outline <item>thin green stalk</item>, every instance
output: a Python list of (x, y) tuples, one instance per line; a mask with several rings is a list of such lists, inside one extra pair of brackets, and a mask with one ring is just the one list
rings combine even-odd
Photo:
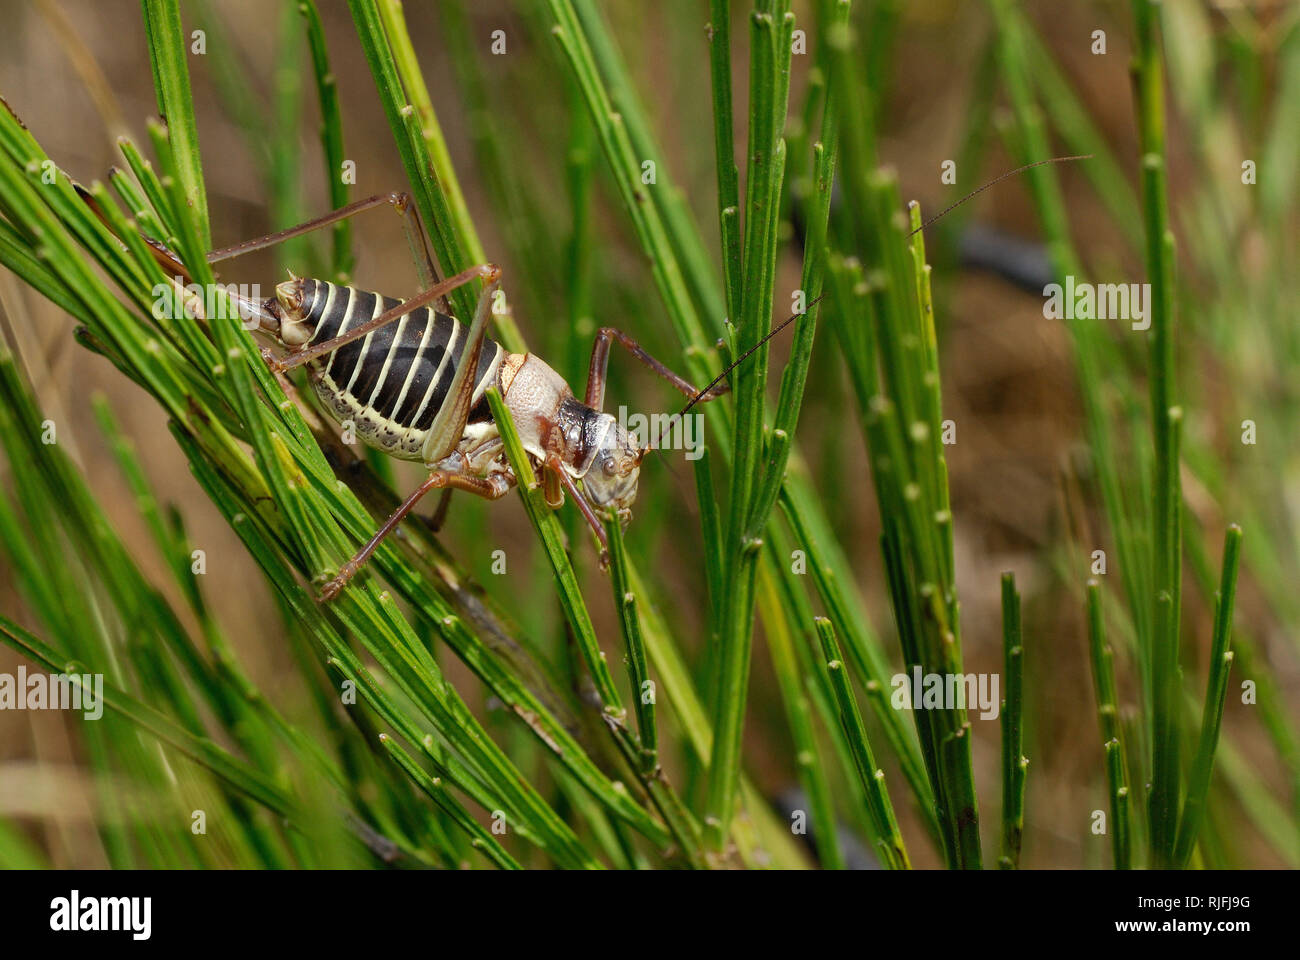
[[(851, 35), (835, 33), (830, 52), (831, 81), (840, 88), (844, 198), (866, 268), (850, 268), (842, 258), (831, 262), (832, 292), (844, 315), (839, 323), (872, 469), (878, 509), (885, 529), (882, 539), (892, 605), (906, 664), (927, 673), (961, 674), (959, 609), (952, 571), (951, 513), (940, 433), (937, 353), (928, 275), (919, 233), (909, 242), (895, 175), (873, 168), (874, 146), (860, 118), (869, 110)], [(982, 863), (969, 722), (964, 706), (913, 712), (931, 786), (946, 862), (955, 868), (978, 868)]]
[(627, 650), (627, 659), (638, 723), (639, 738), (634, 752), (628, 743), (629, 759), (691, 864), (697, 866), (706, 865), (701, 853), (699, 828), (689, 811), (671, 786), (659, 760), (656, 718), (657, 688), (649, 676), (648, 660), (642, 633), (636, 593), (631, 589), (628, 565), (619, 517), (611, 515), (605, 525), (610, 545), (611, 584)]
[[(301, 177), (303, 158), (301, 130), (304, 111), (303, 78), (303, 47), (297, 32), (299, 14), (292, 3), (281, 5), (277, 27), (277, 54), (272, 75), (272, 101), (266, 129), (276, 131), (266, 136), (268, 214), (271, 227), (276, 230), (302, 223), (305, 218)], [(323, 275), (324, 269), (309, 236), (291, 238), (273, 249), (277, 272), (281, 272), (292, 264), (314, 276)]]
[[(839, 142), (838, 90), (834, 82), (828, 85), (819, 138), (812, 148), (813, 191), (806, 206), (806, 228), (800, 292), (804, 308), (794, 326), (790, 354), (783, 372), (773, 425), (761, 470), (763, 475), (749, 519), (749, 534), (760, 535), (776, 502), (785, 479), (787, 465), (801, 409), (811, 361), (826, 263), (826, 236)], [(835, 3), (830, 30), (847, 23), (849, 8), (847, 0)]]
[[(247, 796), (283, 817), (294, 817), (298, 806), (280, 791), (279, 787), (208, 739), (198, 737), (176, 724), (160, 712), (117, 688), (105, 680), (103, 686), (103, 704), (131, 721), (138, 727), (203, 766)], [(6, 644), (52, 672), (68, 674), (74, 680), (88, 671), (84, 664), (68, 660), (36, 637), (0, 615), (0, 634)]]
[[(824, 518), (811, 502), (812, 494), (806, 483), (787, 483), (781, 494), (781, 507), (800, 548), (806, 551), (816, 591), (837, 633), (846, 638), (851, 666), (868, 689), (888, 690), (893, 670), (871, 629), (855, 591), (845, 585), (853, 582), (852, 569), (841, 551), (834, 546), (833, 536)], [(869, 702), (912, 791), (921, 817), (932, 837), (938, 837), (940, 831), (926, 766), (916, 735), (900, 712), (891, 706), (887, 697), (875, 697)], [(797, 590), (799, 586), (784, 577), (788, 589)], [(782, 570), (788, 570), (788, 564), (781, 564)]]
[(1234, 524), (1228, 527), (1225, 536), (1220, 587), (1216, 597), (1213, 633), (1209, 661), (1209, 676), (1198, 745), (1190, 775), (1175, 848), (1174, 865), (1185, 868), (1191, 856), (1204, 814), (1219, 736), (1233, 652), (1229, 649), (1242, 533), (1241, 528)]
[(486, 393), (498, 426), (527, 512), (551, 562), (561, 605), (578, 641), (580, 653), (601, 698), (601, 711), (610, 723), (625, 728), (627, 713), (596, 637), (594, 628), (565, 547), (558, 517), (545, 503), (543, 491), (521, 442), (509, 411), (496, 388), (492, 387)]
[(419, 788), (469, 836), (471, 845), (501, 869), (512, 870), (522, 869), (518, 862), (503, 848), (493, 835), (478, 823), (455, 797), (451, 796), (441, 779), (431, 776), (390, 736), (382, 733), (379, 738), (383, 747)]
[[(331, 68), (325, 37), (315, 0), (299, 0), (298, 9), (304, 20), (321, 114), (320, 136), (326, 181), (328, 185), (331, 209), (338, 209), (348, 203), (349, 191), (343, 168), (345, 156), (337, 80)], [(351, 244), (351, 222), (345, 219), (332, 226), (331, 275), (336, 282), (349, 283), (354, 262)]]
[[(658, 149), (650, 130), (647, 114), (628, 77), (623, 60), (606, 26), (600, 5), (592, 0), (571, 0), (596, 64), (632, 146), (641, 162), (649, 160), (656, 164), (656, 185), (649, 195), (663, 225), (675, 259), (679, 262), (686, 287), (705, 316), (715, 324), (727, 305), (719, 294), (710, 268), (711, 262), (683, 190), (675, 183), (662, 151)], [(718, 329), (711, 323), (709, 330)]]
[(709, 46), (711, 86), (713, 105), (718, 212), (722, 251), (723, 287), (726, 297), (727, 317), (736, 318), (740, 315), (741, 245), (739, 230), (739, 198), (738, 171), (735, 161), (731, 70), (730, 31), (731, 10), (729, 0), (710, 0), (710, 20), (706, 30)]
[(407, 94), (421, 121), (421, 129), (440, 190), (445, 193), (447, 206), (457, 234), (465, 240), (470, 261), (485, 261), (485, 253), (479, 241), (458, 181), (454, 174), (448, 149), (406, 27), (401, 0), (380, 0), (378, 9), (393, 53), (398, 74), (402, 78)]
[[(752, 647), (755, 578), (761, 551), (761, 534), (767, 518), (759, 499), (764, 438), (763, 425), (768, 352), (765, 345), (731, 374), (736, 407), (734, 452), (726, 536), (726, 575), (718, 665), (718, 696), (714, 706), (715, 741), (705, 801), (712, 849), (721, 852), (734, 811)], [(741, 316), (737, 325), (736, 354), (757, 346), (771, 324), (781, 191), (784, 172), (785, 143), (780, 135), (786, 114), (793, 15), (755, 13), (751, 19), (750, 111), (745, 234), (742, 252)], [(771, 443), (790, 439), (773, 433)]]
[(1089, 640), (1094, 688), (1103, 746), (1110, 803), (1112, 848), (1115, 868), (1125, 870), (1131, 868), (1131, 802), (1127, 776), (1127, 763), (1119, 716), (1113, 664), (1113, 652), (1106, 640), (1100, 583), (1092, 578), (1087, 585), (1087, 605)]
[(876, 834), (875, 843), (883, 864), (893, 869), (910, 869), (910, 862), (896, 821), (886, 785), (884, 773), (876, 764), (862, 719), (831, 623), (827, 618), (817, 617), (815, 623), (840, 715), (840, 720), (852, 749), (860, 777), (868, 799), (868, 807)]
[(720, 605), (724, 592), (724, 563), (722, 521), (716, 498), (712, 467), (712, 452), (708, 446), (704, 446), (694, 464), (693, 474), (700, 512), (701, 535), (704, 552), (703, 562), (708, 591), (711, 644), (709, 650), (716, 648), (716, 639), (720, 626)]
[[(815, 680), (811, 674), (806, 675), (794, 645), (803, 639), (793, 637), (787, 625), (794, 618), (775, 608), (774, 596), (779, 598), (782, 605), (793, 602), (789, 596), (782, 595), (771, 567), (765, 564), (759, 570), (760, 581), (768, 581), (760, 594), (760, 612), (764, 625), (764, 635), (778, 683), (795, 753), (796, 774), (809, 803), (808, 819), (820, 866), (824, 869), (843, 870), (845, 865), (827, 767), (818, 745), (808, 687)], [(775, 544), (769, 544), (768, 551), (776, 550)]]
[(998, 865), (1005, 869), (1019, 869), (1024, 820), (1026, 774), (1029, 761), (1023, 754), (1023, 673), (1024, 659), (1020, 596), (1016, 589), (1014, 573), (1007, 572), (1002, 575), (1002, 601), (1005, 698), (1001, 706), (1002, 762), (1002, 850)]
[(627, 652), (627, 660), (637, 720), (641, 759), (639, 765), (643, 771), (652, 772), (658, 767), (658, 735), (655, 718), (655, 686), (650, 678), (637, 608), (636, 595), (629, 587), (621, 520), (612, 515), (606, 519), (605, 527), (610, 545), (610, 577), (614, 603), (619, 616)]
[[(401, 15), (399, 2), (385, 0), (382, 9), (378, 0), (349, 0), (349, 7), (412, 190), (417, 209), (432, 240), (434, 252), (445, 274), (449, 276), (486, 259), (471, 222), (463, 212), (463, 198), (458, 205), (459, 187), (443, 145), (440, 128)], [(506, 311), (493, 313), (498, 341), (511, 352), (524, 352), (523, 339)], [(456, 316), (472, 317), (479, 285), (476, 281), (453, 291), (450, 297)]]
[(194, 212), (196, 228), (206, 250), (211, 248), (211, 233), (188, 68), (189, 39), (182, 25), (178, 0), (141, 0), (158, 107), (170, 130), (176, 159), (175, 174), (179, 180), (184, 201)]
[(1136, 29), (1134, 72), (1141, 151), (1143, 215), (1145, 225), (1147, 273), (1152, 290), (1150, 345), (1150, 398), (1156, 470), (1154, 481), (1152, 564), (1155, 580), (1152, 662), (1152, 785), (1149, 800), (1153, 865), (1173, 865), (1180, 799), (1178, 639), (1181, 596), (1181, 493), (1178, 452), (1179, 411), (1176, 407), (1173, 298), (1174, 239), (1169, 225), (1166, 189), (1164, 130), (1164, 85), (1159, 39), (1159, 6), (1149, 0), (1132, 0)]
[[(627, 715), (598, 641), (563, 543), (563, 535), (558, 518), (545, 502), (544, 495), (514, 426), (509, 410), (494, 386), (488, 390), (487, 397), (500, 432), (528, 514), (544, 546), (555, 576), (561, 604), (578, 643), (579, 650), (602, 701), (602, 717), (609, 726), (617, 744), (650, 793), (691, 863), (700, 863), (694, 825), (657, 763), (648, 769), (645, 765), (644, 745), (634, 742), (627, 724)], [(619, 576), (626, 582), (627, 565), (624, 558)], [(637, 698), (640, 707), (641, 689), (638, 683)], [(625, 604), (620, 604), (620, 614), (625, 614)], [(625, 590), (624, 598), (636, 594)], [(635, 630), (639, 647), (639, 625)], [(652, 714), (649, 729), (654, 730)], [(629, 632), (629, 647), (634, 643)]]

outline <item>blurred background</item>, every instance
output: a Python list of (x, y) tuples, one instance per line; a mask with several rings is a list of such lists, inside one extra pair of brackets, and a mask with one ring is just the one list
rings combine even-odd
[[(1213, 812), (1223, 866), (1297, 865), (1296, 760), (1300, 474), (1296, 245), (1300, 38), (1295, 2), (1167, 2), (1171, 222), (1179, 238), (1179, 388), (1186, 411), (1185, 518), (1216, 577), (1224, 525), (1241, 521), (1246, 545), (1233, 644), (1247, 647), (1230, 683)], [(1107, 806), (1082, 597), (1092, 549), (1115, 551), (1089, 475), (1072, 342), (1065, 324), (1043, 318), (1041, 286), (1052, 279), (1035, 202), (1021, 177), (999, 184), (926, 233), (934, 274), (945, 417), (957, 423), (957, 443), (947, 448), (967, 671), (1001, 672), (1000, 572), (1014, 570), (1024, 601), (1028, 777), (1025, 866), (1086, 867), (1108, 863), (1107, 840), (1089, 834), (1090, 812)], [(406, 20), (471, 213), (490, 257), (503, 265), (514, 316), (533, 350), (580, 385), (591, 331), (618, 325), (674, 366), (681, 355), (602, 161), (595, 164), (589, 248), (590, 303), (569, 303), (574, 153), (599, 147), (572, 128), (578, 108), (537, 3), (407, 3)], [(155, 403), (73, 339), (71, 318), (0, 269), (3, 324), (37, 396), (143, 570), (173, 600), (177, 594), (92, 413), (91, 396), (102, 395), (130, 437), (159, 500), (181, 509), (191, 541), (207, 551), (206, 597), (252, 679), (287, 717), (307, 709), (275, 602), (238, 540), (192, 478)], [(329, 209), (310, 63), (294, 5), (211, 0), (181, 3), (187, 31), (204, 30), (208, 54), (189, 57), (215, 246), (227, 246)], [(879, 153), (928, 216), (1022, 161), (1007, 145), (1014, 121), (1000, 75), (998, 3), (918, 0), (870, 4)], [(144, 141), (144, 120), (157, 112), (139, 6), (128, 0), (0, 0), (0, 93), (64, 171), (87, 183), (120, 162), (118, 134)], [(1033, 37), (1033, 84), (1059, 154), (1083, 152), (1064, 130), (1102, 143), (1118, 179), (1094, 178), (1079, 163), (1057, 167), (1077, 251), (1095, 275), (1139, 283), (1143, 278), (1128, 3), (1029, 0), (1014, 13)], [(717, 263), (716, 195), (705, 3), (668, 1), (602, 5), (677, 184)], [(851, 390), (824, 308), (799, 433), (801, 446), (884, 648), (899, 661), (879, 547), (879, 519)], [(94, 789), (70, 721), (54, 713), (0, 713), (0, 810), (54, 866), (104, 866)], [(694, 663), (701, 657), (707, 610), (691, 467), (677, 455), (647, 465), (628, 544), (658, 576), (677, 639)], [(563, 631), (546, 567), (516, 497), (488, 506), (456, 498), (442, 543), (531, 634), (554, 639)], [(344, 2), (323, 0), (320, 10), (341, 104), (347, 158), (356, 162), (354, 197), (406, 188), (402, 167)], [(760, 626), (751, 681), (745, 764), (772, 805), (795, 804), (794, 751)], [(418, 287), (399, 219), (379, 209), (354, 219), (355, 284), (401, 298)], [(1101, 384), (1130, 443), (1150, 443), (1142, 418), (1122, 397), (1145, 398), (1145, 346), (1112, 323), (1113, 361)], [(320, 268), (324, 238), (222, 264), (222, 280), (263, 286)], [(680, 398), (622, 355), (614, 355), (608, 393), (609, 409), (674, 410)], [(1212, 603), (1189, 571), (1184, 604), (1184, 672), (1202, 696)], [(998, 723), (974, 721), (974, 757), (988, 843), (997, 835)], [(617, 637), (617, 621), (585, 535), (577, 549), (600, 637)], [(798, 287), (802, 229), (795, 216), (784, 220), (778, 291)], [(732, 26), (738, 150), (743, 153), (746, 31), (738, 8)], [(0, 556), (0, 610), (33, 630), (34, 623)], [(448, 656), (446, 673), (477, 711), (494, 712), (472, 674)], [(811, 57), (794, 56), (790, 133), (797, 138)], [(1268, 708), (1241, 704), (1240, 680), (1264, 676)], [(1136, 704), (1135, 670), (1118, 655), (1121, 701)], [(395, 490), (418, 483), (418, 466), (393, 465)], [(1241, 162), (1259, 161), (1260, 184), (1241, 184)], [(493, 549), (508, 552), (508, 576), (491, 573)], [(1258, 423), (1257, 445), (1239, 442), (1245, 418)], [(899, 809), (905, 835), (920, 835), (912, 809)], [(13, 673), (20, 658), (0, 648), (0, 671)], [(914, 860), (936, 866), (938, 855), (915, 843)], [(504, 30), (506, 53), (490, 53), (493, 31)], [(956, 183), (941, 181), (946, 160), (956, 161)], [(795, 2), (799, 25), (811, 30), (811, 12)], [(774, 341), (774, 374), (789, 347)]]

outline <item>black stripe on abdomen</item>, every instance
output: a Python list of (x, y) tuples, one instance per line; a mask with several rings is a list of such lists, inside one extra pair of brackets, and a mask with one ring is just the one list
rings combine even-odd
[[(454, 325), (452, 317), (434, 313), (426, 308), (419, 308), (393, 326), (400, 327), (400, 338), (396, 334), (385, 355), (390, 357), (387, 372), (373, 403), (377, 413), (408, 426), (410, 420), (395, 415), (400, 399), (402, 408), (413, 410), (441, 362)], [(426, 329), (430, 323), (434, 324), (425, 341)]]
[[(427, 430), (445, 400), (463, 351), (468, 327), (449, 316), (419, 307), (410, 314), (338, 349), (325, 364), (335, 385), (381, 416), (403, 426)], [(313, 343), (318, 343), (354, 329), (380, 314), (398, 306), (400, 301), (353, 288), (337, 286), (324, 281), (304, 280), (304, 304), (311, 304), (306, 318), (314, 327)], [(501, 347), (486, 337), (480, 353), (479, 375), (475, 390), (483, 388)], [(453, 362), (442, 363), (454, 332), (456, 338)], [(425, 329), (431, 321), (434, 325), (425, 343)]]
[[(446, 400), (455, 374), (455, 370), (464, 354), (464, 339), (468, 330), (462, 325), (459, 341), (456, 345), (456, 362), (447, 364), (439, 377), (431, 398), (413, 425), (418, 429), (425, 430), (431, 426), (438, 410)], [(491, 366), (501, 348), (493, 341), (485, 337), (480, 351), (478, 377), (476, 384), (476, 392), (484, 387), (485, 382), (492, 372)], [(404, 423), (409, 423), (406, 419), (399, 418)], [(409, 412), (414, 416), (414, 408)]]

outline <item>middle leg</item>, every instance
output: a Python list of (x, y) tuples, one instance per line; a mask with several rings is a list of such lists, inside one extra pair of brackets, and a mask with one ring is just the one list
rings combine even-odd
[(558, 454), (553, 453), (547, 456), (544, 466), (545, 475), (544, 482), (548, 489), (553, 483), (568, 493), (597, 537), (601, 546), (600, 563), (602, 569), (607, 568), (609, 563), (608, 540), (606, 531), (589, 503), (572, 478), (566, 471)]
[(443, 489), (449, 492), (453, 489), (460, 489), (489, 500), (499, 499), (509, 491), (510, 481), (504, 474), (497, 474), (487, 478), (435, 469), (399, 506), (361, 549), (341, 567), (335, 577), (326, 583), (320, 595), (320, 601), (325, 602), (333, 600), (371, 556), (381, 543), (411, 511), (425, 494), (433, 489)]

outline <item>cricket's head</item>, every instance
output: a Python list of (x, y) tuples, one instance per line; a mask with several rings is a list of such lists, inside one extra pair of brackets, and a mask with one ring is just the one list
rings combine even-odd
[(275, 302), (279, 321), (278, 329), (267, 331), (287, 346), (294, 347), (307, 343), (312, 337), (314, 326), (309, 320), (309, 312), (314, 296), (314, 281), (295, 277), (277, 285)]
[(641, 461), (646, 452), (613, 416), (603, 413), (598, 415), (604, 422), (604, 429), (589, 468), (583, 478), (584, 491), (594, 508), (601, 511), (616, 513), (624, 529), (631, 518), (631, 506), (636, 499)]

